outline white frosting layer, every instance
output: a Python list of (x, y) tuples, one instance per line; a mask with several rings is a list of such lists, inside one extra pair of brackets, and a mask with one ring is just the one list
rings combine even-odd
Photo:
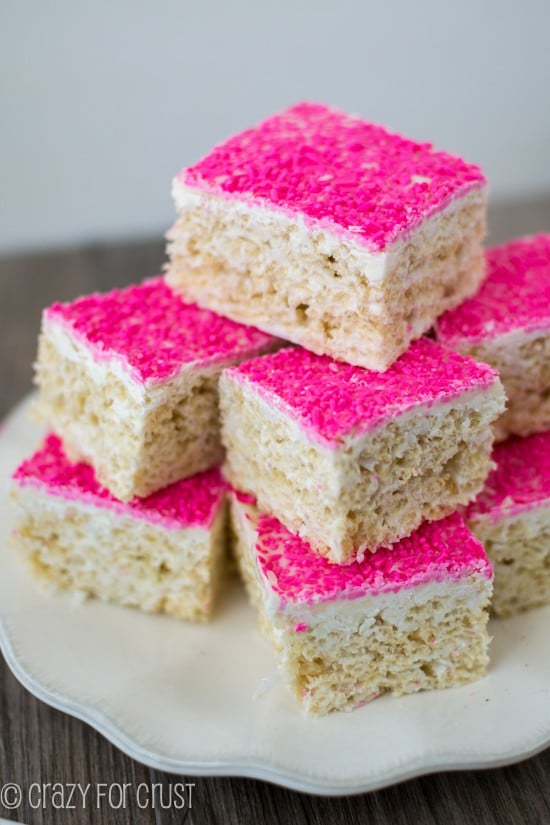
[[(386, 276), (387, 254), (371, 252), (348, 239), (322, 229), (312, 229), (307, 225), (303, 216), (289, 217), (282, 211), (249, 204), (237, 198), (225, 198), (210, 195), (199, 190), (190, 188), (175, 177), (172, 188), (172, 196), (178, 210), (198, 210), (208, 208), (230, 208), (236, 227), (240, 222), (245, 225), (251, 221), (269, 227), (276, 223), (285, 236), (285, 244), (273, 249), (273, 254), (285, 257), (291, 252), (299, 256), (304, 254), (315, 255), (319, 253), (330, 256), (344, 248), (348, 248), (356, 263), (371, 284), (381, 284)], [(235, 239), (239, 236), (236, 228), (233, 232)], [(311, 239), (315, 238), (315, 248)]]
[[(303, 215), (288, 215), (282, 210), (248, 203), (238, 197), (215, 195), (187, 186), (177, 176), (172, 183), (172, 196), (178, 211), (213, 209), (222, 212), (230, 208), (232, 219), (226, 230), (232, 240), (240, 238), (237, 226), (250, 224), (267, 228), (277, 225), (278, 233), (272, 233), (272, 244), (276, 244), (278, 236), (285, 239), (272, 249), (274, 257), (313, 256), (319, 255), (334, 256), (336, 252), (349, 260), (352, 269), (358, 269), (371, 287), (382, 287), (394, 269), (396, 260), (404, 249), (410, 239), (409, 235), (396, 241), (381, 252), (368, 250), (354, 238), (350, 238), (347, 234), (310, 226)], [(440, 231), (441, 216), (451, 221), (456, 211), (486, 203), (487, 186), (472, 189), (464, 195), (455, 198), (421, 222), (415, 231), (422, 230), (422, 241), (428, 249), (437, 244)], [(369, 312), (375, 315), (383, 312), (382, 302), (377, 302), (375, 292), (369, 304)], [(423, 275), (421, 267), (415, 272), (411, 271), (406, 282), (411, 285)]]
[(408, 632), (415, 629), (415, 619), (410, 609), (435, 599), (439, 599), (439, 607), (433, 611), (434, 624), (438, 624), (457, 602), (474, 612), (486, 604), (492, 592), (493, 579), (481, 574), (471, 574), (460, 580), (433, 581), (410, 587), (403, 587), (399, 591), (368, 594), (356, 599), (340, 598), (313, 604), (282, 602), (258, 567), (255, 554), (255, 549), (258, 538), (253, 521), (248, 518), (246, 507), (236, 503), (233, 493), (232, 509), (238, 520), (238, 531), (252, 560), (262, 601), (262, 609), (266, 619), (272, 623), (276, 632), (287, 633), (292, 623), (296, 632), (308, 630), (325, 633), (334, 630), (346, 633), (367, 632), (369, 627), (375, 624), (377, 617), (381, 617), (384, 622), (393, 625), (401, 631)]

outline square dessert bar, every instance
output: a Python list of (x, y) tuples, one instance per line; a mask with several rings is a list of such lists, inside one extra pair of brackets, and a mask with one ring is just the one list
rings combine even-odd
[(506, 616), (550, 603), (550, 431), (523, 438), (512, 438), (496, 445), (493, 457), (497, 467), (490, 474), (482, 492), (466, 511), (466, 517), (472, 530), (484, 543), (495, 570), (495, 586), (492, 606), (496, 615)]
[(39, 395), (36, 410), (39, 418), (62, 439), (71, 460), (84, 460), (93, 465), (99, 481), (121, 500), (131, 500), (135, 495), (145, 496), (178, 480), (220, 463), (223, 455), (219, 433), (218, 381), (221, 368), (276, 348), (278, 341), (257, 330), (241, 326), (183, 301), (158, 277), (135, 287), (82, 297), (70, 304), (55, 304), (44, 311), (36, 372)]
[(231, 492), (230, 497), (235, 550), (251, 599), (259, 610), (263, 630), (274, 643), (283, 677), (304, 710), (319, 714), (356, 708), (385, 692), (401, 695), (425, 689), (442, 688), (464, 684), (484, 675), (488, 659), (487, 608), (492, 589), (492, 568), (480, 542), (475, 539), (457, 513), (439, 522), (425, 523), (419, 530), (390, 549), (382, 549), (347, 567), (334, 565), (316, 554), (303, 540), (287, 531), (275, 518), (260, 514), (248, 497)]
[(437, 323), (437, 336), (440, 341), (450, 347), (491, 364), (498, 370), (507, 396), (507, 410), (496, 424), (497, 438), (502, 439), (511, 434), (523, 436), (550, 429), (550, 234), (541, 234), (516, 240), (487, 251), (488, 277), (477, 294), (459, 307), (443, 315)]
[(12, 495), (16, 504), (16, 523), (13, 539), (16, 549), (24, 556), (38, 580), (49, 588), (67, 591), (153, 612), (164, 612), (182, 619), (204, 620), (209, 617), (225, 562), (226, 546), (226, 487), (217, 468), (172, 485), (144, 499), (135, 499), (128, 503), (120, 502), (99, 485), (90, 465), (72, 463), (65, 454), (60, 439), (50, 434), (39, 450), (16, 470), (12, 483)]
[(195, 165), (180, 172), (172, 184), (178, 219), (168, 234), (170, 260), (167, 277), (171, 285), (202, 305), (243, 323), (251, 324), (316, 352), (375, 370), (384, 370), (445, 311), (476, 291), (485, 273), (481, 243), (485, 233), (486, 181), (480, 169), (427, 143), (418, 143), (323, 105), (301, 103), (222, 143)]
[(271, 513), (334, 562), (347, 563), (380, 546), (388, 545), (413, 532), (424, 519), (439, 519), (476, 497), (489, 471), (492, 440), (491, 424), (504, 408), (504, 394), (495, 371), (423, 338), (413, 344), (384, 374), (351, 366), (300, 348), (288, 348), (224, 371), (220, 383), (220, 404), (222, 411), (222, 438), (227, 451), (225, 470), (232, 485), (256, 497), (261, 510)]

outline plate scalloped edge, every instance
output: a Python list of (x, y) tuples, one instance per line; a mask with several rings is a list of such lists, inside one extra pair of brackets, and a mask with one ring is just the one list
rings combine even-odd
[(137, 745), (106, 715), (64, 698), (35, 681), (19, 664), (12, 650), (3, 622), (0, 619), (0, 649), (11, 671), (19, 683), (40, 701), (89, 725), (128, 756), (151, 768), (174, 774), (200, 776), (241, 777), (263, 780), (296, 791), (326, 796), (343, 796), (374, 791), (415, 778), (438, 772), (500, 768), (526, 760), (545, 750), (550, 744), (550, 726), (541, 730), (540, 738), (521, 751), (514, 751), (508, 754), (497, 754), (476, 764), (469, 758), (451, 751), (445, 757), (439, 752), (408, 766), (398, 773), (390, 769), (387, 776), (381, 775), (360, 785), (356, 783), (347, 787), (342, 785), (328, 787), (325, 782), (316, 782), (305, 774), (299, 778), (295, 773), (287, 774), (268, 765), (228, 762), (187, 763), (161, 757)]

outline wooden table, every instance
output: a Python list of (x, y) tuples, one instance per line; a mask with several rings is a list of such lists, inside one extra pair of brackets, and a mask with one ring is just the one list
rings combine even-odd
[[(191, 808), (186, 811), (140, 809), (130, 793), (130, 806), (124, 810), (101, 809), (53, 810), (31, 810), (26, 804), (14, 813), (0, 808), (0, 818), (17, 819), (29, 825), (48, 825), (121, 823), (171, 825), (182, 823), (261, 825), (265, 823), (375, 823), (397, 825), (427, 825), (434, 823), (470, 825), (550, 823), (550, 749), (520, 764), (498, 770), (441, 774), (422, 778), (374, 793), (338, 799), (305, 796), (254, 780), (184, 777), (183, 782), (195, 782)], [(0, 418), (31, 386), (32, 367), (41, 308), (55, 300), (66, 300), (83, 293), (137, 281), (158, 271), (164, 257), (162, 240), (111, 246), (92, 246), (68, 252), (19, 256), (0, 260)], [(89, 727), (40, 703), (19, 686), (0, 657), (0, 786), (12, 781), (28, 789), (31, 783), (133, 783), (161, 783), (166, 790), (181, 778), (161, 774), (127, 758)], [(550, 200), (493, 209), (490, 222), (493, 243), (515, 235), (550, 228)]]

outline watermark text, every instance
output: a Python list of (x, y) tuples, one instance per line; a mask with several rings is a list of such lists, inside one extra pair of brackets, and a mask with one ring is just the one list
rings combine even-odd
[(195, 783), (174, 782), (170, 783), (101, 783), (33, 782), (26, 789), (16, 783), (9, 782), (0, 784), (0, 808), (14, 812), (26, 804), (32, 810), (73, 810), (100, 809), (123, 810), (135, 805), (138, 809), (177, 810), (192, 809)]

